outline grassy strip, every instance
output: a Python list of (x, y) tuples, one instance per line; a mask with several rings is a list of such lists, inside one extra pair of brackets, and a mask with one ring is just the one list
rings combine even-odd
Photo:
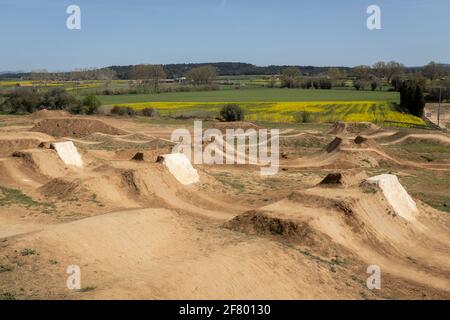
[(287, 101), (296, 102), (301, 101), (305, 102), (314, 101), (383, 101), (399, 103), (399, 94), (396, 92), (380, 92), (348, 90), (316, 90), (294, 89), (266, 88), (251, 88), (253, 89), (229, 90), (205, 91), (149, 94), (111, 95), (101, 95), (99, 97), (104, 105), (109, 105), (127, 103), (154, 102), (209, 102), (213, 101), (220, 102), (226, 102), (230, 101), (239, 102), (272, 102)]
[(12, 189), (0, 186), (0, 206), (5, 206), (13, 204), (21, 205), (27, 207), (36, 206), (40, 206), (51, 207), (53, 204), (37, 202), (30, 197), (24, 194), (20, 190)]

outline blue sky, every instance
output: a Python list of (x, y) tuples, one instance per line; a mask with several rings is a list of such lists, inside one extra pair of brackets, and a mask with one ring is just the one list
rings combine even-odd
[[(28, 70), (43, 68), (54, 71), (86, 67), (96, 67), (145, 63), (172, 63), (234, 61), (254, 63), (258, 65), (283, 64), (328, 66), (333, 65), (351, 66), (373, 63), (380, 60), (397, 60), (409, 66), (423, 65), (431, 60), (450, 63), (450, 0), (444, 0), (273, 0), (95, 0), (0, 0), (0, 70)], [(366, 26), (366, 8), (372, 4), (380, 5), (382, 12), (382, 30), (369, 31)], [(66, 25), (66, 7), (74, 3), (81, 7), (81, 30), (67, 30)]]

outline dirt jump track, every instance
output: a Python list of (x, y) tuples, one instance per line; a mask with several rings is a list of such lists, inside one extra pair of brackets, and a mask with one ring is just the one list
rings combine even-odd
[[(10, 132), (0, 139), (0, 204), (17, 189), (24, 194), (17, 199), (28, 203), (0, 206), (0, 266), (12, 266), (12, 271), (0, 273), (0, 292), (12, 292), (21, 298), (54, 299), (403, 299), (450, 299), (450, 216), (414, 198), (417, 209), (411, 222), (397, 214), (379, 186), (368, 183), (369, 171), (378, 168), (383, 161), (402, 168), (418, 168), (429, 171), (450, 169), (445, 162), (427, 165), (397, 158), (387, 152), (374, 135), (402, 144), (407, 138), (384, 134), (383, 129), (367, 124), (353, 125), (337, 124), (325, 133), (300, 132), (296, 129), (283, 130), (279, 139), (295, 145), (317, 136), (317, 141), (327, 141), (324, 145), (318, 144), (309, 155), (282, 158), (278, 176), (260, 178), (259, 169), (251, 166), (193, 165), (199, 180), (183, 184), (159, 156), (170, 154), (172, 144), (167, 142), (167, 132), (159, 127), (130, 130), (130, 122), (118, 128), (116, 120), (69, 117), (54, 117), (43, 113), (32, 120), (38, 123), (28, 131)], [(82, 168), (65, 164), (51, 143), (72, 141), (83, 162)], [(383, 273), (383, 291), (371, 291), (366, 288), (367, 266), (379, 265)], [(81, 266), (84, 291), (68, 290), (66, 268), (70, 265)], [(306, 187), (301, 183), (316, 172), (321, 173)], [(424, 136), (446, 143), (446, 136)], [(39, 254), (21, 254), (25, 248), (32, 249)], [(218, 141), (223, 150), (226, 141)]]
[(42, 132), (57, 137), (70, 137), (79, 138), (84, 137), (90, 134), (98, 132), (108, 134), (120, 135), (126, 133), (124, 131), (111, 126), (101, 121), (93, 119), (63, 118), (49, 118), (39, 121), (32, 130), (33, 131)]
[(351, 137), (335, 137), (322, 151), (310, 156), (297, 159), (291, 161), (287, 161), (282, 165), (287, 168), (340, 167), (344, 168), (374, 166), (378, 166), (378, 161), (388, 161), (400, 166), (423, 168), (440, 171), (450, 171), (450, 164), (444, 163), (443, 164), (422, 162), (422, 163), (399, 159), (387, 153), (383, 148), (384, 145), (390, 145), (400, 143), (410, 139), (419, 139), (427, 141), (437, 141), (446, 145), (450, 145), (450, 141), (447, 136), (436, 134), (425, 134), (421, 135), (415, 134), (410, 134), (388, 143), (380, 144), (371, 138), (358, 135), (355, 138)]

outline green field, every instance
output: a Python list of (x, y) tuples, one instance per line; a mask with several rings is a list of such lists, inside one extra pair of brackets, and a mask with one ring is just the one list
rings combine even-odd
[(399, 93), (382, 91), (382, 92), (347, 90), (315, 90), (293, 89), (267, 88), (256, 88), (258, 89), (225, 90), (193, 92), (182, 92), (151, 94), (118, 95), (98, 96), (104, 105), (145, 102), (227, 102), (231, 101), (236, 102), (263, 102), (316, 101), (368, 101), (399, 102)]

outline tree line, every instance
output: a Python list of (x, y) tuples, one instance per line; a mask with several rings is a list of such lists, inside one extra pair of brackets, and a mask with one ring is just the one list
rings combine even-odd
[(43, 109), (52, 110), (64, 110), (74, 114), (95, 114), (101, 105), (100, 100), (94, 96), (87, 96), (81, 100), (70, 94), (63, 88), (56, 88), (46, 91), (41, 91), (36, 89), (24, 88), (19, 88), (6, 95), (6, 99), (0, 106), (0, 111), (6, 113), (32, 113)]
[[(432, 80), (449, 75), (449, 65), (433, 62), (421, 67), (406, 67), (402, 64), (394, 61), (386, 62), (380, 61), (371, 66), (365, 65), (353, 67), (329, 67), (277, 65), (261, 66), (257, 66), (252, 64), (235, 62), (203, 63), (179, 64), (167, 64), (161, 66), (168, 78), (176, 78), (185, 76), (191, 70), (201, 67), (210, 66), (214, 68), (218, 76), (271, 75), (280, 75), (285, 70), (290, 67), (295, 67), (301, 70), (302, 75), (313, 77), (327, 75), (331, 77), (342, 76), (346, 76), (364, 78), (368, 74), (391, 79), (397, 74), (402, 72), (409, 74), (421, 73), (426, 77)], [(26, 73), (12, 73), (0, 74), (0, 79), (23, 78), (28, 78), (62, 80), (72, 81), (81, 80), (103, 80), (111, 78), (123, 80), (130, 80), (133, 76), (133, 65), (127, 66), (112, 66), (105, 68), (82, 69), (66, 72), (49, 72), (44, 69)]]

